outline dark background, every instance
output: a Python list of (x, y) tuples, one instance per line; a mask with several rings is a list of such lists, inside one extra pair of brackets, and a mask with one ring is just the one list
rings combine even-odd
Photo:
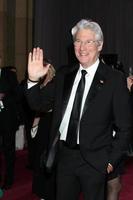
[(51, 60), (53, 64), (57, 67), (68, 63), (68, 50), (72, 42), (71, 34), (70, 32), (73, 25), (82, 18), (86, 18), (91, 19), (97, 21), (100, 25), (103, 31), (104, 35), (104, 47), (102, 53), (105, 54), (116, 54), (118, 57), (118, 61), (121, 61), (124, 66), (124, 70), (128, 73), (128, 68), (133, 66), (133, 22), (132, 24), (133, 16), (133, 0), (71, 0), (34, 0), (34, 47), (39, 46), (44, 49), (44, 53), (47, 58)]

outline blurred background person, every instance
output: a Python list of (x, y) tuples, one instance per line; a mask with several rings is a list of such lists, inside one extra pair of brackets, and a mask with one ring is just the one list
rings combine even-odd
[(24, 94), (24, 87), (25, 83), (27, 80), (27, 70), (25, 73), (25, 78), (20, 82), (19, 86), (20, 92), (20, 96), (22, 108), (22, 119), (21, 117), (22, 121), (21, 124), (24, 124), (25, 134), (25, 146), (27, 149), (27, 159), (26, 168), (30, 170), (34, 169), (33, 168), (33, 162), (34, 158), (33, 151), (33, 142), (31, 136), (31, 129), (33, 122), (35, 114), (36, 113), (32, 110), (31, 109), (28, 104)]
[(15, 72), (11, 70), (12, 66), (7, 66), (9, 67), (4, 67), (0, 69), (0, 126), (1, 146), (1, 152), (2, 152), (4, 156), (5, 166), (5, 171), (3, 176), (2, 174), (1, 180), (4, 179), (3, 182), (2, 188), (5, 189), (9, 189), (12, 185), (14, 181), (14, 176), (15, 156), (15, 135), (17, 128), (18, 130), (19, 123), (18, 104), (19, 106), (18, 93), (17, 95), (18, 84), (17, 77)]
[[(0, 198), (4, 197), (3, 196), (3, 191), (0, 187)], [(2, 64), (2, 59), (0, 55), (0, 69)], [(2, 139), (1, 141), (1, 135), (0, 138), (0, 149), (1, 147), (1, 143)], [(0, 174), (1, 172), (1, 167), (0, 169)], [(0, 179), (1, 181), (1, 176)], [(0, 164), (1, 164), (1, 163), (0, 162)]]
[[(44, 165), (43, 160), (44, 156), (46, 155), (49, 143), (49, 139), (50, 129), (52, 117), (52, 110), (47, 111), (49, 112), (44, 112), (36, 113), (35, 117), (33, 121), (32, 130), (31, 128), (31, 133), (33, 140), (33, 153), (34, 157), (33, 168), (33, 182), (32, 187), (33, 193), (35, 193), (39, 198), (47, 200), (55, 200), (55, 170), (54, 170), (50, 173), (47, 172)], [(55, 75), (55, 70), (52, 64), (47, 75), (44, 79), (40, 87), (45, 87), (49, 81), (53, 81), (52, 80)]]

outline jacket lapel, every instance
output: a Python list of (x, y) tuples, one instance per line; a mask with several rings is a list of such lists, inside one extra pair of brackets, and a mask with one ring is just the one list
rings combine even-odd
[(99, 92), (101, 91), (103, 87), (106, 82), (106, 73), (107, 75), (106, 67), (101, 63), (100, 63), (96, 72), (93, 80), (89, 91), (84, 105), (82, 116), (83, 116), (83, 115), (86, 111), (88, 108), (89, 107), (90, 109), (91, 105)]
[(64, 114), (65, 110), (67, 106), (70, 95), (72, 89), (73, 83), (75, 79), (75, 77), (79, 68), (79, 65), (77, 65), (72, 68), (71, 69), (67, 75), (65, 77), (64, 82), (63, 97), (63, 102), (62, 113), (62, 117)]

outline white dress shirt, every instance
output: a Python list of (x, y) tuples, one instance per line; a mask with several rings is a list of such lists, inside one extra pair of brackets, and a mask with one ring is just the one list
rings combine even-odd
[[(82, 101), (81, 108), (80, 118), (81, 118), (83, 110), (83, 109), (87, 95), (91, 86), (94, 76), (99, 64), (99, 58), (93, 65), (87, 68), (83, 68), (80, 64), (80, 67), (76, 75), (72, 89), (68, 103), (64, 116), (60, 125), (59, 130), (61, 135), (60, 136), (60, 140), (66, 140), (68, 126), (71, 113), (74, 101), (75, 96), (79, 81), (80, 81), (81, 77), (81, 70), (86, 70), (87, 72), (86, 76), (85, 77), (85, 87)], [(77, 144), (79, 144), (79, 134), (78, 132)]]

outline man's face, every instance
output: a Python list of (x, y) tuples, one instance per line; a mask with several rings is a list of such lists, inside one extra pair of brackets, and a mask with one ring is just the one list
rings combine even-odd
[(103, 44), (96, 41), (95, 34), (93, 31), (86, 29), (84, 29), (77, 32), (74, 43), (74, 48), (76, 57), (80, 63), (84, 68), (86, 68), (90, 66), (95, 63), (95, 62), (99, 56), (100, 51), (102, 50), (102, 46)]

